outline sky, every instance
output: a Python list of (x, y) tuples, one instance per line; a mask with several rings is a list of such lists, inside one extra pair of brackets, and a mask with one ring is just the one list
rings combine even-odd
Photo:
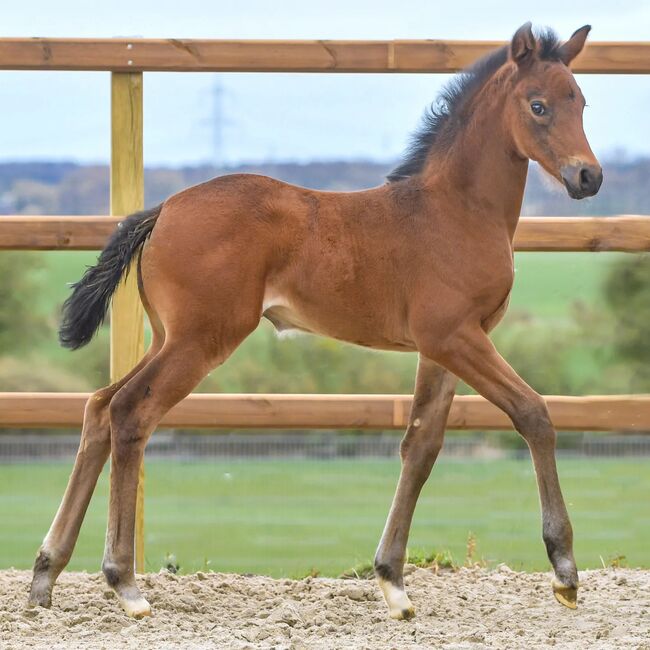
[[(432, 101), (449, 76), (437, 74), (358, 74), (144, 73), (145, 164), (171, 166), (209, 162), (232, 164), (261, 161), (356, 160), (394, 160), (402, 152), (426, 105)], [(405, 39), (432, 38), (506, 40), (528, 19), (538, 26), (552, 26), (564, 39), (585, 23), (592, 24), (592, 40), (648, 40), (650, 36), (650, 2), (646, 0), (575, 3), (558, 0), (531, 3), (518, 0), (401, 0), (274, 0), (225, 0), (113, 0), (104, 3), (85, 0), (27, 0), (19, 2), (0, 1), (0, 37), (101, 37)], [(82, 162), (106, 162), (109, 157), (109, 73), (0, 71), (0, 160), (72, 160)], [(588, 101), (584, 127), (597, 155), (604, 157), (621, 154), (650, 156), (650, 75), (578, 75), (577, 79)], [(216, 129), (215, 88), (221, 88), (221, 127)]]

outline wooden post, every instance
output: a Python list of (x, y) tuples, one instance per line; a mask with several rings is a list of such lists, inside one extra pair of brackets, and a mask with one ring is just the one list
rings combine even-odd
[[(144, 209), (143, 136), (143, 77), (141, 72), (115, 73), (111, 74), (111, 156), (110, 209), (112, 215), (126, 215)], [(110, 364), (111, 383), (117, 381), (133, 368), (144, 354), (144, 314), (137, 287), (137, 275), (134, 263), (127, 277), (123, 279), (113, 297), (111, 309)], [(135, 568), (137, 572), (144, 572), (144, 464), (140, 468), (136, 511)]]

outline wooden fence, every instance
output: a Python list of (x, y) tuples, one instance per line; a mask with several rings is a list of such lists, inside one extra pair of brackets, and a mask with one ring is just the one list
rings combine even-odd
[[(424, 40), (389, 40), (377, 41), (343, 40), (199, 40), (177, 39), (102, 39), (13, 38), (0, 40), (0, 69), (21, 70), (55, 70), (131, 72), (135, 71), (220, 72), (277, 72), (446, 73), (458, 71), (492, 50), (505, 43), (496, 41)], [(573, 63), (573, 71), (581, 73), (647, 74), (650, 70), (650, 42), (591, 42)]]
[[(121, 216), (143, 208), (142, 84), (144, 71), (170, 71), (442, 73), (455, 72), (502, 43), (494, 42), (430, 40), (424, 41), (249, 41), (154, 39), (12, 39), (0, 39), (0, 70), (66, 70), (111, 72), (111, 217), (100, 216), (0, 217), (0, 250), (99, 250)], [(411, 396), (325, 395), (196, 395), (190, 396), (169, 413), (163, 424), (176, 427), (399, 428), (405, 427)], [(604, 218), (523, 218), (515, 236), (517, 251), (650, 251), (650, 218), (630, 215)], [(547, 397), (551, 413), (557, 428), (581, 430), (650, 430), (650, 395)], [(0, 393), (0, 427), (63, 427), (80, 425), (85, 394)], [(114, 294), (111, 315), (111, 380), (116, 380), (128, 371), (143, 354), (143, 314), (133, 273)], [(593, 42), (575, 61), (572, 68), (579, 73), (650, 74), (650, 42)], [(450, 417), (450, 428), (504, 429), (511, 426), (505, 415), (478, 396), (456, 397)], [(142, 472), (139, 491), (136, 538), (136, 569), (141, 572), (144, 567)]]
[[(607, 251), (640, 252), (650, 250), (650, 217), (637, 215), (621, 215), (608, 217), (522, 217), (515, 233), (515, 249), (520, 252), (528, 251), (601, 252)], [(0, 218), (0, 250), (94, 250), (101, 249), (121, 218), (116, 216), (39, 216), (5, 215)]]

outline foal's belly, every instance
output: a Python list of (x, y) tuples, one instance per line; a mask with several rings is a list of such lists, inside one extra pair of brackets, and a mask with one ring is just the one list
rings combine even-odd
[(274, 326), (279, 333), (294, 330), (323, 336), (373, 349), (395, 351), (416, 351), (415, 344), (406, 333), (387, 332), (379, 317), (373, 327), (372, 319), (366, 318), (357, 319), (353, 313), (347, 316), (335, 309), (328, 309), (325, 304), (321, 310), (299, 305), (280, 295), (267, 295), (264, 300), (263, 314)]

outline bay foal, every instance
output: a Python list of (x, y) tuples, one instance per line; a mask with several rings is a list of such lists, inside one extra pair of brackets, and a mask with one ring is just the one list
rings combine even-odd
[(549, 31), (536, 38), (528, 23), (517, 31), (510, 44), (487, 56), (454, 80), (428, 115), (405, 158), (383, 186), (350, 194), (312, 191), (256, 175), (228, 175), (185, 190), (154, 209), (128, 217), (115, 232), (98, 261), (76, 285), (65, 306), (60, 341), (72, 349), (88, 343), (102, 320), (112, 293), (132, 258), (138, 256), (139, 290), (153, 329), (152, 345), (141, 362), (122, 380), (95, 393), (87, 403), (79, 452), (63, 500), (35, 562), (30, 603), (49, 607), (54, 582), (69, 560), (98, 475), (111, 454), (110, 501), (103, 573), (128, 615), (138, 617), (150, 614), (150, 608), (137, 587), (134, 574), (134, 521), (138, 472), (146, 442), (165, 412), (186, 396), (209, 371), (223, 362), (265, 316), (279, 329), (295, 328), (378, 349), (419, 352), (414, 404), (401, 450), (402, 473), (375, 560), (376, 575), (393, 618), (411, 618), (415, 612), (403, 586), (402, 570), (410, 524), (419, 493), (441, 449), (446, 421), (458, 377), (507, 413), (530, 447), (538, 481), (543, 519), (543, 537), (555, 575), (552, 588), (558, 600), (571, 608), (576, 606), (578, 577), (572, 549), (572, 530), (560, 489), (554, 455), (556, 435), (543, 399), (515, 373), (493, 346), (487, 335), (504, 314), (513, 282), (513, 237), (519, 216), (529, 159), (535, 160), (577, 199), (597, 193), (603, 175), (582, 130), (583, 96), (567, 66), (582, 49), (590, 27), (582, 27), (563, 45)]

